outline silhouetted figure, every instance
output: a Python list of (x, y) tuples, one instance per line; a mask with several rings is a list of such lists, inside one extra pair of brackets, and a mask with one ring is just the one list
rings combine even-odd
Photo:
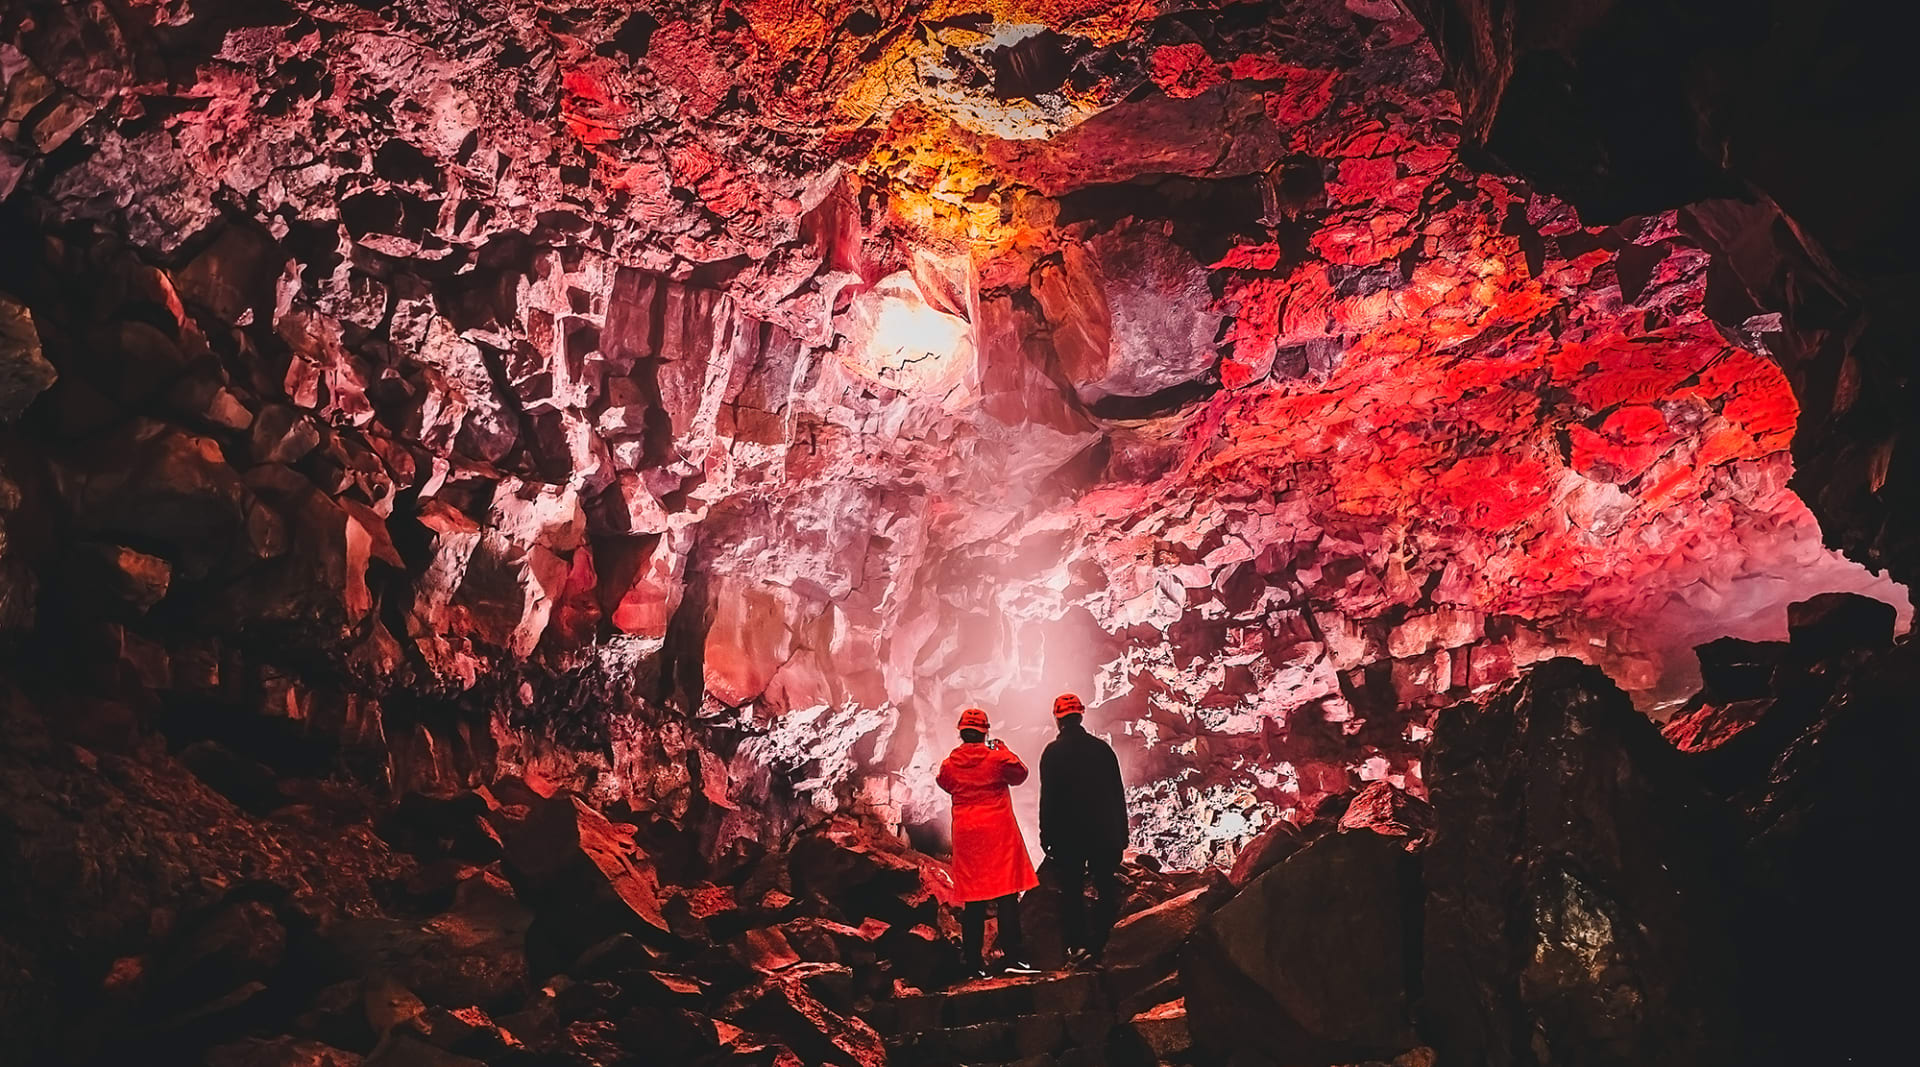
[[(1077, 695), (1063, 693), (1053, 704), (1059, 735), (1044, 751), (1041, 763), (1041, 840), (1051, 877), (1057, 877), (1062, 894), (1062, 926), (1070, 962), (1076, 965), (1100, 961), (1120, 906), (1118, 869), (1128, 838), (1128, 818), (1124, 788), (1116, 755), (1108, 744), (1087, 732), (1082, 723), (1084, 708)], [(1085, 913), (1085, 886), (1090, 879), (1098, 899), (1091, 925)]]
[(958, 720), (962, 743), (943, 762), (936, 778), (938, 785), (952, 796), (953, 876), (958, 897), (966, 903), (961, 916), (963, 948), (971, 976), (986, 974), (982, 953), (987, 905), (993, 902), (999, 923), (1000, 971), (1033, 972), (1022, 959), (1018, 894), (1039, 884), (1014, 815), (1009, 787), (1024, 782), (1030, 774), (1024, 763), (1001, 742), (986, 740), (990, 722), (982, 709), (968, 708)]

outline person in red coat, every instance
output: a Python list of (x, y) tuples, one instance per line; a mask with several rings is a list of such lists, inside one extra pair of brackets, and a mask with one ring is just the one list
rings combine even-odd
[(1023, 762), (999, 740), (988, 740), (989, 720), (983, 709), (968, 708), (958, 720), (962, 743), (942, 762), (936, 781), (952, 798), (953, 877), (957, 896), (965, 902), (961, 922), (967, 967), (976, 977), (985, 973), (982, 955), (987, 904), (993, 903), (999, 923), (1000, 970), (1012, 972), (1033, 972), (1022, 960), (1017, 895), (1039, 884), (1013, 810), (1009, 787), (1024, 782), (1030, 774)]

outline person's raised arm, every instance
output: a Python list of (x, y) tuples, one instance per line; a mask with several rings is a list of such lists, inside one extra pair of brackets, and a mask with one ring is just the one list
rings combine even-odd
[(953, 773), (951, 758), (942, 761), (936, 776), (936, 783), (944, 791), (950, 794), (954, 792), (957, 782)]
[(1001, 763), (1000, 773), (1004, 782), (1009, 785), (1018, 785), (1026, 781), (1030, 773), (1028, 768), (1011, 749), (1002, 744), (997, 750)]

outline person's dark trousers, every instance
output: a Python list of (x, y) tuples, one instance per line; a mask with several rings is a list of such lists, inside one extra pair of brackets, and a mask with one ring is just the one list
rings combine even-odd
[[(1120, 906), (1118, 872), (1121, 857), (1120, 850), (1104, 850), (1096, 853), (1080, 855), (1055, 853), (1050, 866), (1057, 868), (1061, 895), (1061, 917), (1063, 938), (1068, 949), (1084, 948), (1097, 959), (1103, 954)], [(1085, 887), (1090, 880), (1097, 899), (1090, 922), (1086, 910)]]
[(999, 923), (996, 944), (1005, 958), (1011, 960), (1018, 959), (1021, 953), (1022, 937), (1017, 894), (1009, 894), (990, 901), (973, 901), (966, 904), (961, 915), (963, 949), (968, 966), (977, 969), (983, 967), (984, 930), (988, 905), (993, 905)]

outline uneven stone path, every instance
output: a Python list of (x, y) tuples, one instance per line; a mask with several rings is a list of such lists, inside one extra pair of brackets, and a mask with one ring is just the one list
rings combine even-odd
[(896, 1067), (1102, 1067), (1109, 1064), (1148, 1067), (1159, 1060), (1128, 1020), (1117, 1017), (1098, 973), (1058, 972), (1036, 976), (991, 978), (962, 984), (946, 991), (901, 997), (879, 1003), (868, 1020), (886, 1039), (890, 1064)]

